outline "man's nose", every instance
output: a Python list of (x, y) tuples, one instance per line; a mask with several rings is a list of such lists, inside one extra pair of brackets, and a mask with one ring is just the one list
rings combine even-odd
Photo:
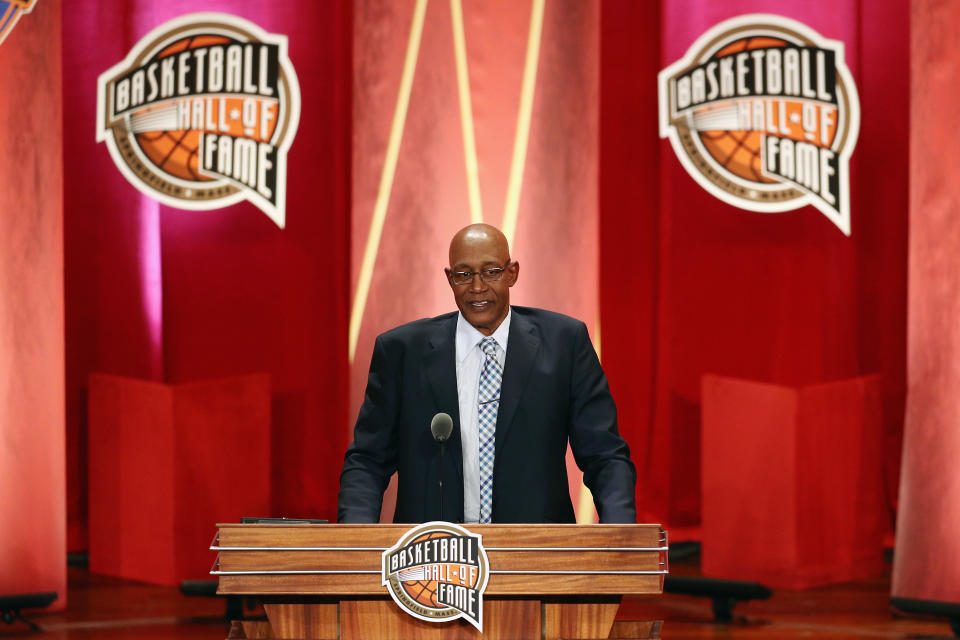
[(480, 292), (486, 289), (487, 285), (482, 279), (479, 272), (474, 274), (474, 275), (470, 283), (469, 288), (472, 291)]

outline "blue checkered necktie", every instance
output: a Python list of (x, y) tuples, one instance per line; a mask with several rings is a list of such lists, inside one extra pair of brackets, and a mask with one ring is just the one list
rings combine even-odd
[(480, 375), (478, 399), (479, 410), (479, 457), (480, 479), (480, 508), (479, 523), (491, 523), (493, 469), (494, 465), (495, 433), (496, 423), (499, 406), (501, 385), (503, 372), (502, 367), (496, 356), (497, 343), (493, 337), (486, 337), (479, 344), (485, 355), (485, 361)]

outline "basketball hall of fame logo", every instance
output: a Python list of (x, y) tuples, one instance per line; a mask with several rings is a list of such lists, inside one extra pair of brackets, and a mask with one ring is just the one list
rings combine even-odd
[(685, 56), (659, 73), (659, 136), (668, 137), (678, 158), (691, 176), (710, 193), (731, 205), (756, 212), (784, 212), (809, 204), (818, 209), (844, 233), (850, 236), (849, 163), (859, 132), (859, 102), (856, 87), (844, 60), (844, 43), (824, 38), (802, 23), (776, 15), (747, 14), (722, 22), (706, 32), (692, 44)]
[(249, 21), (223, 13), (197, 13), (181, 16), (158, 27), (139, 40), (124, 60), (101, 74), (98, 81), (97, 142), (105, 141), (116, 166), (137, 189), (165, 204), (185, 209), (211, 210), (248, 199), (282, 228), (285, 222), (286, 156), (297, 129), (300, 111), (299, 81), (287, 54), (287, 36), (267, 33)]
[(13, 29), (22, 15), (30, 13), (36, 4), (36, 0), (0, 0), (0, 44), (2, 44), (6, 37)]
[(483, 614), (483, 595), (488, 579), (488, 561), (479, 536), (449, 522), (430, 522), (415, 527), (402, 536), (396, 545), (383, 552), (382, 584), (386, 586), (393, 600), (410, 615), (427, 622), (444, 622), (462, 618), (482, 632)]

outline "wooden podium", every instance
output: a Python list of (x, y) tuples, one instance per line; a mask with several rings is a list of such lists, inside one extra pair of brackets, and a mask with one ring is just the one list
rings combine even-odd
[(658, 525), (464, 525), (471, 533), (480, 534), (489, 560), (489, 579), (484, 596), (484, 634), (462, 620), (440, 623), (424, 622), (409, 615), (390, 599), (381, 577), (382, 552), (391, 547), (414, 525), (363, 525), (221, 524), (212, 548), (219, 556), (212, 574), (219, 576), (219, 594), (257, 596), (263, 601), (269, 622), (245, 622), (234, 625), (231, 637), (350, 640), (410, 640), (478, 638), (506, 639), (595, 639), (613, 637), (659, 637), (659, 622), (639, 623), (629, 629), (615, 629), (613, 623), (623, 594), (660, 594), (668, 568), (666, 532)]

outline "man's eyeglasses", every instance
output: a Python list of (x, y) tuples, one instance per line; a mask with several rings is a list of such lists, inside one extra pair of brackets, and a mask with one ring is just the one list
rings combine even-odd
[(486, 267), (478, 271), (456, 271), (449, 274), (451, 282), (455, 285), (461, 286), (469, 284), (473, 282), (475, 276), (480, 275), (481, 280), (486, 283), (495, 282), (500, 280), (504, 272), (510, 265), (512, 261), (508, 261), (503, 267)]

